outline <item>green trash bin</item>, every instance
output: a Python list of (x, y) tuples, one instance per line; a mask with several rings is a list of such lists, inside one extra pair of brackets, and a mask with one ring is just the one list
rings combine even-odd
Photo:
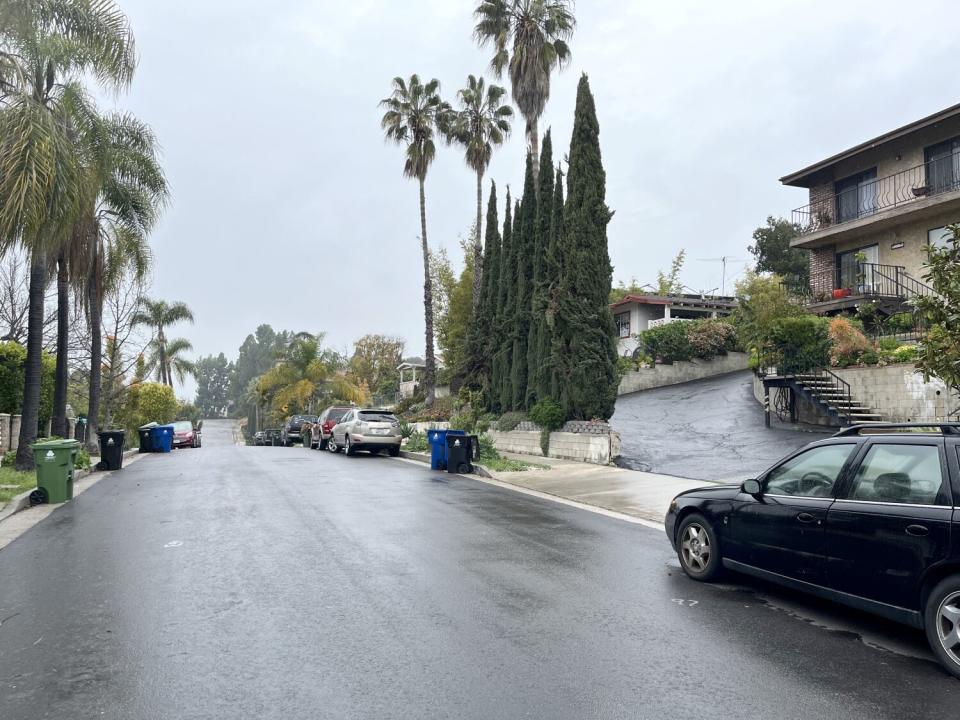
[(80, 443), (75, 440), (49, 440), (36, 443), (31, 447), (34, 453), (37, 476), (37, 502), (62, 503), (73, 499), (75, 461), (79, 451)]

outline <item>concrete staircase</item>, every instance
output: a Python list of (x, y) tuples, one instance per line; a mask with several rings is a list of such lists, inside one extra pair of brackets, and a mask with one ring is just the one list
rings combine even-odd
[(803, 396), (826, 415), (834, 419), (841, 425), (880, 423), (884, 421), (883, 416), (859, 402), (852, 396), (849, 384), (828, 370), (821, 370), (793, 376), (793, 389), (799, 395)]

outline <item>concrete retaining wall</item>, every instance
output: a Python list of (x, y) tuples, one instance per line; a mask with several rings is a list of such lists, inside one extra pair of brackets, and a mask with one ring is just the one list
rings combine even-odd
[[(620, 453), (620, 439), (618, 433), (599, 434), (564, 432), (555, 432), (550, 434), (549, 457), (605, 465), (611, 463)], [(540, 441), (541, 432), (537, 431), (515, 430), (509, 432), (489, 431), (489, 435), (498, 451), (543, 457)]]
[(628, 373), (622, 378), (618, 390), (618, 396), (655, 388), (689, 382), (714, 376), (749, 369), (749, 355), (745, 353), (732, 352), (724, 356), (707, 361), (703, 360), (682, 361), (669, 365), (659, 365)]
[(947, 421), (960, 405), (960, 398), (950, 393), (941, 381), (933, 379), (927, 384), (912, 364), (897, 364), (880, 367), (833, 369), (836, 374), (851, 385), (851, 392), (854, 398), (882, 415), (884, 420), (894, 422)]
[[(882, 367), (872, 366), (860, 368), (831, 368), (833, 372), (851, 385), (851, 393), (855, 401), (881, 414), (886, 422), (946, 421), (956, 417), (960, 399), (956, 394), (951, 395), (941, 381), (932, 379), (929, 383), (924, 382), (922, 374), (917, 373), (914, 365), (904, 363)], [(800, 422), (814, 424), (826, 424), (825, 420), (802, 403), (798, 406)], [(761, 380), (754, 376), (754, 394), (759, 404), (763, 404), (763, 385)], [(771, 389), (771, 402), (774, 396)]]

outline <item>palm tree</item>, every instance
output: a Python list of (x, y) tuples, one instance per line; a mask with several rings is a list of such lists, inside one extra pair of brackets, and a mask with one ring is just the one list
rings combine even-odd
[(473, 75), (468, 75), (467, 86), (458, 92), (461, 108), (456, 115), (451, 133), (452, 139), (464, 146), (466, 164), (475, 171), (477, 177), (476, 200), (476, 220), (474, 242), (474, 272), (472, 302), (475, 311), (479, 301), (482, 273), (483, 246), (482, 241), (482, 180), (491, 160), (493, 148), (502, 144), (511, 131), (510, 119), (513, 115), (511, 105), (500, 103), (507, 91), (502, 87), (492, 84), (487, 88), (483, 77), (478, 78)]
[(424, 85), (415, 73), (406, 81), (400, 77), (393, 78), (391, 95), (380, 102), (380, 106), (386, 108), (381, 124), (386, 140), (405, 146), (406, 158), (403, 172), (406, 177), (415, 178), (419, 184), (421, 232), (420, 236), (424, 275), (425, 347), (425, 373), (424, 380), (427, 407), (432, 406), (435, 392), (435, 368), (432, 295), (430, 271), (430, 256), (427, 235), (424, 182), (436, 152), (434, 140), (435, 133), (447, 134), (451, 126), (453, 114), (451, 107), (439, 97), (439, 80), (433, 79)]
[(499, 79), (508, 68), (513, 98), (526, 122), (526, 132), (530, 142), (535, 180), (535, 188), (539, 188), (539, 142), (538, 123), (550, 95), (550, 75), (554, 68), (566, 65), (571, 57), (567, 43), (577, 24), (572, 11), (573, 0), (481, 0), (474, 14), (477, 20), (473, 36), (482, 47), (492, 42), (495, 53), (490, 65)]
[[(196, 364), (184, 357), (185, 353), (193, 352), (193, 346), (189, 341), (183, 338), (177, 338), (163, 341), (162, 346), (158, 335), (153, 339), (149, 345), (150, 354), (146, 364), (146, 374), (154, 373), (158, 381), (172, 386), (174, 376), (182, 385), (187, 375), (196, 376)], [(163, 362), (159, 359), (163, 356)]]
[(274, 418), (279, 421), (286, 415), (314, 410), (319, 399), (335, 399), (360, 403), (369, 402), (368, 393), (339, 371), (330, 353), (321, 350), (321, 336), (298, 334), (290, 343), (276, 365), (258, 378), (254, 387), (254, 393), (260, 404), (269, 404)]
[[(135, 281), (142, 281), (146, 275), (151, 257), (148, 238), (168, 197), (168, 187), (157, 157), (157, 142), (149, 127), (131, 115), (114, 113), (103, 117), (95, 115), (88, 118), (83, 137), (87, 150), (84, 168), (85, 188), (81, 214), (75, 225), (67, 256), (76, 292), (82, 297), (91, 332), (91, 352), (88, 415), (88, 442), (94, 447), (101, 401), (102, 319), (104, 302), (117, 288), (125, 275), (131, 272)], [(54, 414), (65, 413), (65, 408), (54, 405)]]
[(0, 8), (0, 198), (0, 253), (19, 243), (31, 256), (28, 332), (21, 428), (16, 468), (26, 470), (33, 468), (32, 444), (38, 432), (44, 291), (48, 280), (48, 258), (57, 257), (79, 215), (84, 188), (77, 128), (83, 125), (93, 108), (77, 78), (90, 73), (107, 89), (118, 89), (130, 83), (137, 62), (128, 21), (111, 0), (24, 0), (18, 3), (4, 2)]
[[(193, 313), (184, 302), (173, 302), (169, 304), (162, 300), (151, 300), (144, 297), (141, 309), (134, 316), (132, 320), (134, 324), (147, 326), (155, 329), (156, 335), (152, 342), (155, 352), (155, 365), (159, 373), (159, 381), (164, 384), (172, 386), (171, 361), (169, 354), (168, 341), (165, 335), (165, 329), (174, 324), (185, 321), (193, 323), (194, 319)], [(185, 348), (178, 348), (182, 352)]]

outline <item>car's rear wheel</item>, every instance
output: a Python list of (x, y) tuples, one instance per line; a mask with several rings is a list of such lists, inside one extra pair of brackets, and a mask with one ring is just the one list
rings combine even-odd
[(677, 532), (677, 551), (681, 566), (686, 574), (693, 579), (705, 582), (710, 582), (718, 577), (722, 569), (720, 549), (713, 528), (704, 516), (696, 513), (686, 516), (682, 521)]
[(345, 447), (344, 445), (346, 455), (351, 456), (355, 455), (355, 450), (352, 441), (351, 441), (349, 433), (347, 433), (345, 439)]
[(400, 449), (399, 445), (394, 447), (390, 447), (388, 452), (391, 457), (398, 457), (400, 454)]
[(925, 609), (924, 623), (928, 641), (935, 655), (947, 671), (960, 679), (960, 575), (954, 575), (943, 580), (935, 586), (929, 595)]
[(320, 450), (324, 450), (328, 449), (328, 441), (322, 438), (322, 435), (318, 443), (318, 449)]

